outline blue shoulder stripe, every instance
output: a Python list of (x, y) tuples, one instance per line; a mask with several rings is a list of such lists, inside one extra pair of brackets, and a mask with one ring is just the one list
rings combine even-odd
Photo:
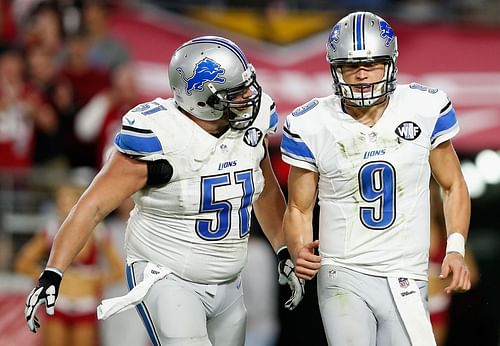
[(284, 129), (282, 138), (281, 147), (281, 152), (285, 155), (295, 159), (307, 162), (311, 164), (315, 165), (315, 159), (313, 154), (306, 144), (302, 140), (298, 135), (290, 133), (288, 129)]
[(437, 121), (431, 136), (431, 142), (434, 142), (435, 138), (446, 132), (452, 128), (457, 125), (456, 113), (453, 107), (451, 107), (448, 112), (440, 116)]
[(277, 112), (276, 112), (275, 108), (271, 110), (270, 118), (270, 122), (269, 127), (270, 129), (275, 131), (277, 127), (279, 121), (279, 117)]
[(115, 145), (119, 151), (129, 154), (136, 155), (147, 155), (157, 153), (162, 153), (162, 148), (160, 142), (156, 136), (143, 136), (130, 134), (118, 133), (115, 138)]

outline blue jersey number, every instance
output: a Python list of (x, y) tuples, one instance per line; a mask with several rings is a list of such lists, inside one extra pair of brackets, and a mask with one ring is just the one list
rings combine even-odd
[[(195, 225), (197, 234), (202, 238), (206, 240), (219, 240), (225, 238), (231, 230), (231, 218), (233, 206), (228, 200), (215, 200), (215, 193), (216, 189), (224, 186), (232, 185), (229, 173), (207, 177), (202, 177), (201, 184), (201, 194), (200, 213), (211, 212), (215, 212), (217, 217), (216, 222), (210, 219), (201, 219), (197, 220)], [(234, 181), (236, 185), (240, 185), (240, 187), (233, 190), (242, 192), (240, 207), (238, 212), (239, 220), (239, 229), (240, 237), (244, 237), (250, 232), (250, 207), (253, 199), (254, 189), (252, 170), (234, 172)]]
[(162, 110), (167, 110), (164, 106), (157, 102), (153, 101), (153, 102), (144, 103), (137, 106), (131, 111), (134, 112), (139, 112), (143, 115), (147, 116), (153, 114)]
[(364, 206), (360, 207), (360, 217), (361, 221), (367, 228), (380, 230), (385, 229), (391, 226), (395, 220), (396, 214), (396, 197), (395, 169), (390, 163), (383, 161), (376, 161), (367, 163), (361, 167), (358, 177), (361, 197), (364, 201), (368, 202), (372, 206)]

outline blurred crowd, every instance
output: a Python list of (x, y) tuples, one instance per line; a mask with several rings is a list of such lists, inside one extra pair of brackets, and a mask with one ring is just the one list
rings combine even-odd
[(22, 171), (32, 168), (39, 168), (58, 171), (83, 166), (98, 168), (102, 162), (103, 152), (117, 130), (122, 113), (139, 102), (140, 98), (129, 63), (129, 54), (126, 47), (109, 34), (109, 15), (114, 6), (105, 1), (18, 1), (0, 0), (0, 152), (0, 170)]

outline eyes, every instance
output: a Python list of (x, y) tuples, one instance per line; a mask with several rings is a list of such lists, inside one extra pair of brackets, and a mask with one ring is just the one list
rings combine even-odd
[(239, 101), (243, 101), (255, 97), (258, 93), (256, 89), (250, 86), (246, 87), (242, 90), (240, 90), (236, 92), (227, 94), (227, 100), (232, 101), (238, 102)]
[(383, 64), (385, 63), (378, 62), (375, 62), (371, 63), (351, 64), (342, 65), (342, 72), (353, 73), (359, 71), (357, 70), (362, 70), (370, 72), (371, 71), (383, 70), (385, 65)]

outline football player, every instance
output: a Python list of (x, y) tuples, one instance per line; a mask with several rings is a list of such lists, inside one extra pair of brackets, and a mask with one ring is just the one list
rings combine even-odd
[(104, 319), (120, 311), (136, 306), (154, 345), (244, 345), (246, 318), (240, 274), (246, 261), (252, 207), (265, 234), (278, 255), (279, 282), (291, 286), (292, 295), (285, 307), (294, 309), (304, 294), (304, 281), (295, 275), (282, 230), (282, 219), (285, 209), (285, 201), (271, 167), (267, 150), (267, 136), (276, 130), (278, 118), (273, 100), (260, 89), (254, 69), (238, 46), (229, 40), (219, 37), (207, 36), (193, 39), (180, 46), (173, 55), (169, 67), (169, 80), (174, 96), (169, 99), (159, 98), (137, 106), (124, 115), (121, 129), (115, 140), (116, 150), (74, 208), (56, 236), (47, 266), (27, 300), (25, 316), (29, 327), (34, 333), (39, 326), (35, 314), (38, 306), (45, 303), (48, 313), (52, 313), (63, 273), (98, 223), (132, 194), (135, 202), (126, 230), (127, 278), (131, 291), (126, 296), (105, 300), (98, 308), (98, 318)]
[[(390, 25), (377, 15), (367, 12), (354, 12), (341, 19), (332, 29), (327, 44), (327, 57), (334, 83), (335, 94), (322, 98), (316, 98), (293, 111), (286, 119), (281, 147), (283, 159), (292, 166), (288, 183), (289, 199), (284, 221), (285, 234), (297, 275), (302, 278), (311, 278), (320, 264), (318, 275), (318, 296), (321, 314), (329, 345), (435, 345), (427, 309), (427, 281), (430, 217), (429, 208), (429, 182), (431, 173), (444, 190), (444, 207), (448, 237), (446, 254), (441, 267), (441, 277), (453, 276), (450, 285), (445, 288), (446, 293), (466, 291), (470, 288), (470, 276), (464, 261), (464, 249), (470, 218), (470, 201), (466, 184), (451, 140), (459, 130), (454, 108), (444, 91), (417, 84), (398, 85), (396, 80), (398, 51), (396, 35)], [(318, 192), (320, 210), (319, 223), (319, 256), (309, 245), (312, 240), (312, 213)]]

